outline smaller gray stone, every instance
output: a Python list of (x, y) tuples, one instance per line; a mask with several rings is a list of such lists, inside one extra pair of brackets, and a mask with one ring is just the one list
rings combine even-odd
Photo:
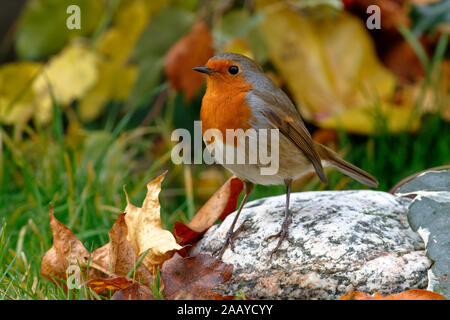
[(418, 191), (440, 191), (449, 192), (450, 188), (450, 170), (444, 170), (442, 171), (428, 171), (421, 174), (416, 177), (412, 180), (408, 182), (403, 185), (397, 190), (395, 192), (396, 195), (405, 194), (413, 194)]
[(429, 171), (421, 174), (412, 180), (408, 182), (396, 191), (396, 195), (407, 195), (414, 194), (415, 198), (409, 206), (408, 218), (410, 226), (421, 236), (426, 246), (426, 255), (434, 262), (428, 273), (429, 280), (427, 290), (443, 294), (446, 298), (450, 298), (450, 189), (450, 170), (443, 170), (441, 171)]
[[(265, 240), (279, 231), (284, 218), (285, 196), (280, 196), (256, 200), (247, 204), (241, 214), (237, 226), (245, 220), (245, 229), (235, 238), (235, 252), (227, 249), (223, 256), (223, 261), (234, 265), (232, 279), (218, 291), (226, 294), (237, 295), (240, 289), (250, 298), (267, 299), (335, 299), (348, 292), (351, 284), (356, 290), (371, 293), (378, 291), (383, 294), (393, 294), (409, 289), (427, 287), (427, 271), (432, 262), (425, 256), (423, 243), (419, 236), (410, 229), (406, 217), (410, 199), (397, 197), (387, 193), (372, 191), (328, 191), (324, 192), (307, 192), (291, 194), (291, 204), (292, 222), (289, 229), (289, 241), (284, 241), (276, 255), (270, 261), (270, 254), (277, 244), (278, 239)], [(234, 218), (234, 212), (221, 224), (212, 227), (193, 249), (192, 254), (203, 253), (213, 254), (222, 246), (227, 232)]]

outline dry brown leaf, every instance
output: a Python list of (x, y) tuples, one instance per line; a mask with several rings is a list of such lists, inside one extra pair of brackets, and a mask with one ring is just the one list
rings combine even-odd
[[(92, 261), (106, 270), (118, 276), (126, 276), (130, 270), (134, 268), (138, 258), (132, 245), (127, 239), (128, 230), (125, 221), (125, 214), (120, 214), (115, 223), (109, 232), (110, 242), (104, 246), (94, 251), (92, 255)], [(146, 285), (152, 285), (153, 277), (150, 271), (142, 264), (140, 264), (134, 274), (134, 278)], [(92, 269), (93, 270), (89, 275), (90, 279), (101, 276), (96, 269)]]
[(131, 285), (125, 288), (118, 291), (112, 296), (111, 300), (154, 300), (154, 297), (151, 291), (148, 287), (144, 286), (137, 282), (136, 282)]
[(197, 213), (188, 225), (188, 227), (197, 232), (203, 232), (210, 228), (218, 219), (223, 220), (231, 213), (235, 211), (238, 198), (244, 186), (242, 181), (234, 175), (207, 201)]
[(166, 230), (162, 229), (162, 225), (160, 215), (160, 204), (158, 198), (161, 188), (161, 184), (167, 172), (166, 171), (154, 180), (147, 184), (147, 194), (141, 208), (135, 206), (130, 203), (127, 195), (127, 203), (125, 219), (128, 229), (128, 240), (133, 246), (135, 250), (139, 255), (150, 249), (143, 261), (144, 265), (150, 270), (154, 272), (156, 267), (171, 257), (175, 251), (182, 248), (176, 241), (172, 233)]
[(90, 288), (98, 294), (106, 294), (110, 291), (115, 291), (127, 288), (133, 284), (133, 279), (125, 277), (115, 277), (111, 278), (102, 278), (94, 279), (87, 281), (84, 285)]
[(188, 34), (173, 45), (166, 55), (165, 60), (165, 73), (172, 86), (176, 90), (182, 90), (185, 94), (185, 98), (187, 101), (191, 100), (204, 81), (204, 77), (191, 69), (198, 66), (203, 66), (214, 54), (213, 41), (212, 36), (206, 24), (202, 21), (198, 21), (192, 28)]
[[(50, 223), (54, 239), (53, 247), (47, 251), (42, 260), (41, 270), (41, 274), (55, 283), (61, 283), (54, 277), (65, 280), (68, 278), (68, 270), (69, 266), (73, 266), (81, 272), (77, 275), (81, 281), (81, 273), (86, 271), (90, 253), (76, 237), (70, 229), (65, 226), (54, 217), (53, 209), (50, 205)], [(124, 213), (117, 218), (115, 223), (109, 232), (110, 242), (94, 251), (91, 256), (89, 267), (88, 281), (94, 279), (109, 277), (126, 276), (134, 267), (138, 258), (132, 245), (127, 240), (127, 228), (124, 218)], [(146, 285), (150, 285), (153, 281), (153, 277), (150, 271), (141, 263), (133, 274), (133, 279), (141, 282)]]
[(357, 291), (355, 292), (351, 289), (349, 293), (342, 296), (337, 300), (447, 300), (443, 296), (434, 292), (429, 291), (420, 289), (407, 290), (400, 293), (385, 297), (376, 291), (373, 295), (369, 295), (362, 292)]
[(231, 278), (233, 269), (232, 264), (226, 264), (219, 260), (209, 255), (201, 254), (196, 256), (183, 258), (177, 252), (171, 259), (165, 262), (161, 270), (161, 278), (164, 284), (164, 298), (170, 300), (185, 297), (187, 292), (190, 299), (199, 300), (215, 300), (230, 299), (233, 297), (223, 296), (212, 290), (217, 286), (226, 282)]
[(45, 276), (55, 283), (60, 283), (57, 278), (66, 280), (67, 276), (66, 273), (69, 266), (77, 266), (86, 267), (89, 257), (89, 252), (75, 236), (72, 231), (56, 219), (54, 215), (53, 207), (50, 204), (49, 215), (51, 228), (53, 236), (53, 245), (51, 249), (46, 252), (42, 260), (41, 269), (41, 275)]
[[(233, 176), (224, 184), (215, 193), (203, 206), (197, 213), (188, 225), (186, 225), (178, 221), (174, 222), (173, 232), (179, 245), (185, 246), (192, 245), (198, 241), (205, 231), (206, 231), (219, 220), (223, 220), (231, 213), (235, 211), (238, 198), (243, 188), (243, 182), (237, 177)], [(189, 248), (187, 247), (179, 251), (180, 255), (185, 256)]]

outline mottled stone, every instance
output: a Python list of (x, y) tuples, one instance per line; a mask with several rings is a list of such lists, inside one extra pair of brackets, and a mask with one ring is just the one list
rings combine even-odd
[[(348, 292), (351, 283), (356, 290), (371, 293), (377, 291), (383, 294), (393, 294), (407, 289), (427, 287), (427, 271), (431, 264), (430, 260), (425, 256), (424, 244), (420, 237), (410, 229), (406, 217), (410, 199), (397, 197), (387, 193), (372, 191), (328, 191), (324, 192), (307, 192), (291, 194), (291, 211), (293, 219), (290, 228), (289, 241), (285, 241), (270, 261), (270, 254), (279, 239), (265, 239), (279, 231), (284, 217), (285, 195), (257, 200), (249, 203), (244, 207), (238, 222), (237, 227), (245, 220), (245, 227), (235, 240), (235, 252), (227, 249), (223, 256), (223, 261), (234, 265), (233, 277), (221, 291), (227, 294), (237, 294), (241, 288), (248, 297), (267, 299), (335, 299)], [(221, 247), (235, 214), (233, 212), (222, 224), (213, 226), (193, 249), (193, 253), (213, 253)]]

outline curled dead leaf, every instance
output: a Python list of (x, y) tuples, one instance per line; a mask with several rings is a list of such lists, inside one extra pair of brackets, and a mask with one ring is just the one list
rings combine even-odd
[[(174, 224), (173, 234), (174, 233), (178, 243), (183, 246), (194, 244), (211, 226), (215, 224), (217, 220), (223, 220), (231, 213), (235, 211), (239, 195), (243, 188), (243, 182), (237, 177), (233, 176), (224, 184), (214, 194), (202, 207), (197, 213), (188, 225), (182, 223), (177, 221)], [(186, 252), (180, 252), (180, 254), (184, 256)]]
[[(104, 246), (94, 251), (92, 255), (92, 261), (96, 264), (116, 275), (121, 276), (125, 276), (135, 267), (138, 257), (131, 243), (127, 240), (128, 230), (125, 221), (125, 214), (120, 214), (109, 233), (110, 242)], [(133, 273), (133, 278), (146, 285), (150, 285), (152, 283), (153, 279), (152, 273), (142, 264), (140, 264)], [(105, 275), (93, 268), (89, 275), (90, 280), (91, 278), (103, 276)]]
[(218, 219), (223, 220), (231, 213), (235, 211), (239, 194), (240, 194), (244, 186), (243, 182), (237, 177), (233, 176), (209, 199), (197, 213), (188, 225), (188, 227), (197, 232), (203, 232), (210, 228)]
[[(177, 241), (177, 243), (184, 247), (184, 246), (191, 245), (197, 242), (203, 234), (203, 232), (197, 232), (193, 230), (181, 222), (177, 221), (174, 222), (173, 233)], [(183, 248), (183, 249), (179, 251), (182, 256), (185, 256), (186, 252), (182, 250), (186, 249), (187, 248)]]
[(82, 267), (86, 267), (89, 257), (89, 252), (76, 237), (71, 230), (64, 225), (55, 218), (53, 208), (50, 204), (49, 214), (50, 224), (53, 236), (53, 246), (45, 254), (42, 260), (41, 267), (41, 274), (55, 283), (60, 283), (58, 279), (66, 279), (69, 266)]
[[(76, 237), (70, 229), (65, 226), (54, 217), (52, 205), (50, 207), (50, 224), (54, 240), (52, 248), (46, 252), (42, 260), (41, 269), (41, 274), (55, 283), (60, 283), (59, 279), (66, 280), (68, 277), (69, 267), (72, 266), (79, 271), (77, 280), (82, 280), (82, 275), (87, 269), (89, 263), (89, 273), (87, 277), (88, 281), (105, 277), (114, 278), (118, 276), (125, 276), (134, 268), (138, 258), (132, 245), (127, 240), (127, 228), (124, 218), (124, 214), (120, 215), (109, 232), (110, 242), (94, 251), (91, 256), (91, 261), (89, 261), (90, 253)], [(133, 273), (133, 280), (137, 280), (147, 285), (152, 283), (153, 277), (150, 271), (141, 263)]]
[(128, 229), (128, 234), (127, 239), (133, 245), (134, 249), (139, 255), (150, 249), (142, 262), (150, 271), (154, 272), (157, 266), (161, 264), (172, 256), (175, 251), (182, 248), (176, 241), (171, 232), (163, 229), (160, 214), (160, 204), (158, 198), (161, 188), (161, 184), (167, 172), (167, 171), (147, 184), (147, 194), (141, 208), (135, 206), (130, 203), (127, 194), (127, 203), (125, 219)]

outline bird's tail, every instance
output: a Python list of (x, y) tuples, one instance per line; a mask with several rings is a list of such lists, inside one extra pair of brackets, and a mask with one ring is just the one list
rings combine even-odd
[(329, 166), (333, 167), (338, 170), (342, 173), (350, 177), (363, 184), (374, 188), (378, 187), (378, 181), (371, 175), (363, 170), (340, 158), (335, 152), (324, 146), (316, 142), (315, 143), (315, 147), (319, 154), (322, 160), (327, 162)]

